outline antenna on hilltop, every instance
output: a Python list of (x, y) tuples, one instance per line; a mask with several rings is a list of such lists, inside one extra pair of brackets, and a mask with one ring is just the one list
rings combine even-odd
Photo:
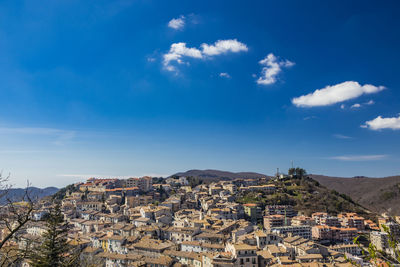
[(294, 168), (293, 159), (291, 162), (291, 168)]

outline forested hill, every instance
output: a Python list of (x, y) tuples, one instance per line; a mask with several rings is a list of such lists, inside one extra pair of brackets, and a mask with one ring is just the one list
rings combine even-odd
[[(28, 190), (29, 195), (32, 200), (38, 199), (55, 194), (59, 189), (55, 187), (49, 187), (41, 189), (42, 188), (32, 187), (27, 188), (29, 189), (15, 188), (9, 189), (7, 193), (7, 198), (13, 201), (19, 201), (24, 195), (26, 190)], [(1, 198), (0, 199), (0, 204), (4, 204), (8, 201), (7, 200), (5, 196)], [(0, 190), (0, 195), (2, 195), (3, 190)]]
[(373, 211), (381, 213), (381, 212), (388, 211), (392, 214), (400, 214), (400, 176), (396, 176), (381, 178), (376, 178), (358, 177), (350, 178), (332, 177), (320, 175), (309, 175), (314, 179), (326, 187), (348, 195), (355, 201)]
[(322, 185), (317, 181), (309, 177), (302, 178), (288, 178), (271, 181), (269, 183), (274, 184), (277, 188), (276, 193), (270, 194), (259, 192), (250, 192), (242, 193), (237, 196), (237, 201), (240, 203), (256, 203), (262, 205), (292, 205), (298, 211), (306, 215), (310, 215), (314, 212), (327, 212), (330, 214), (337, 214), (343, 212), (355, 212), (366, 217), (370, 217), (370, 212), (361, 205), (354, 201), (349, 196), (330, 189)]

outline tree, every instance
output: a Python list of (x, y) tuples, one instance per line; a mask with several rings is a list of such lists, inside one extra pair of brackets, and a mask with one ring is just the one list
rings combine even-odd
[(297, 167), (295, 170), (295, 174), (297, 178), (301, 179), (305, 177), (307, 174), (306, 170), (302, 168)]
[[(387, 234), (388, 239), (387, 240), (387, 244), (390, 251), (391, 249), (391, 254), (387, 254), (386, 251), (382, 251), (378, 250), (374, 244), (370, 243), (366, 250), (363, 248), (359, 240), (361, 236), (359, 236), (354, 239), (354, 243), (360, 247), (365, 258), (376, 266), (391, 266), (398, 266), (400, 263), (400, 248), (399, 250), (400, 242), (400, 237), (395, 235), (395, 233), (391, 232), (389, 228), (386, 225), (382, 224), (383, 231)], [(357, 265), (351, 259), (347, 259), (351, 264)]]
[(22, 196), (17, 199), (10, 195), (11, 186), (8, 184), (9, 176), (5, 177), (0, 172), (0, 201), (5, 204), (0, 205), (0, 225), (4, 226), (3, 232), (4, 234), (0, 240), (0, 266), (8, 266), (14, 264), (22, 258), (25, 254), (25, 250), (17, 248), (15, 244), (19, 237), (25, 225), (30, 221), (32, 212), (34, 211), (34, 201), (31, 199), (29, 189), (29, 183)]
[(32, 251), (32, 255), (30, 257), (30, 265), (34, 267), (49, 267), (78, 266), (79, 254), (73, 250), (72, 246), (69, 245), (67, 241), (68, 225), (64, 220), (62, 212), (59, 204), (56, 204), (50, 213), (46, 221), (46, 231), (43, 235), (43, 241), (41, 245)]
[(298, 167), (294, 168), (289, 168), (288, 173), (288, 175), (298, 179), (302, 179), (302, 178), (306, 177), (307, 173), (305, 169)]

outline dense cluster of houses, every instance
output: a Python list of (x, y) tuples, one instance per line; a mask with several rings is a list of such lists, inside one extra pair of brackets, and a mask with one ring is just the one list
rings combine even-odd
[[(367, 266), (361, 255), (361, 248), (353, 243), (353, 238), (360, 234), (370, 234), (372, 243), (383, 250), (389, 250), (387, 234), (380, 228), (381, 224), (388, 225), (393, 232), (400, 235), (399, 222), (391, 221), (387, 218), (382, 218), (378, 225), (354, 213), (344, 213), (334, 216), (321, 212), (315, 213), (308, 217), (298, 213), (292, 206), (282, 205), (269, 205), (262, 207), (254, 203), (242, 204), (236, 202), (236, 197), (239, 192), (254, 191), (272, 195), (277, 189), (273, 181), (265, 179), (240, 179), (198, 185), (192, 188), (185, 177), (169, 178), (160, 184), (153, 184), (151, 177), (124, 179), (98, 179), (92, 178), (83, 183), (74, 185), (80, 190), (68, 193), (61, 203), (64, 216), (71, 226), (68, 236), (70, 244), (80, 248), (82, 261), (91, 261), (107, 267), (122, 266), (150, 266), (157, 267), (184, 266), (207, 267), (258, 267), (279, 265), (302, 266), (349, 266), (347, 258)], [(32, 221), (27, 224), (18, 245), (23, 246), (23, 240), (38, 239), (46, 229), (43, 218), (51, 207), (51, 203), (42, 200), (40, 209), (34, 212)], [(168, 198), (162, 198), (161, 192), (166, 192)]]

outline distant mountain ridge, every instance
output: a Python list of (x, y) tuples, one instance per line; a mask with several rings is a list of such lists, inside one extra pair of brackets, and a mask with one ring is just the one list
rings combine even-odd
[(400, 214), (400, 176), (395, 176), (380, 178), (356, 177), (352, 178), (332, 177), (321, 175), (309, 175), (314, 179), (326, 187), (348, 195), (354, 200), (370, 210), (377, 212), (382, 212), (387, 211), (392, 214)]
[[(49, 187), (41, 189), (42, 188), (33, 187), (29, 187), (28, 189), (29, 195), (32, 199), (33, 200), (38, 199), (55, 194), (59, 189), (55, 187)], [(13, 188), (8, 190), (7, 197), (13, 201), (19, 201), (24, 196), (25, 192), (26, 189), (20, 188)], [(6, 197), (2, 197), (1, 199), (0, 197), (0, 204), (3, 204), (7, 202), (7, 201)], [(2, 195), (1, 193), (5, 191), (1, 190), (0, 191), (0, 195)]]
[(231, 180), (239, 178), (254, 179), (256, 179), (270, 176), (266, 176), (268, 175), (252, 172), (240, 172), (234, 173), (236, 172), (223, 171), (210, 169), (204, 170), (200, 170), (195, 169), (184, 172), (179, 172), (170, 176), (175, 176), (196, 177), (201, 178), (205, 180), (215, 181), (216, 180)]

